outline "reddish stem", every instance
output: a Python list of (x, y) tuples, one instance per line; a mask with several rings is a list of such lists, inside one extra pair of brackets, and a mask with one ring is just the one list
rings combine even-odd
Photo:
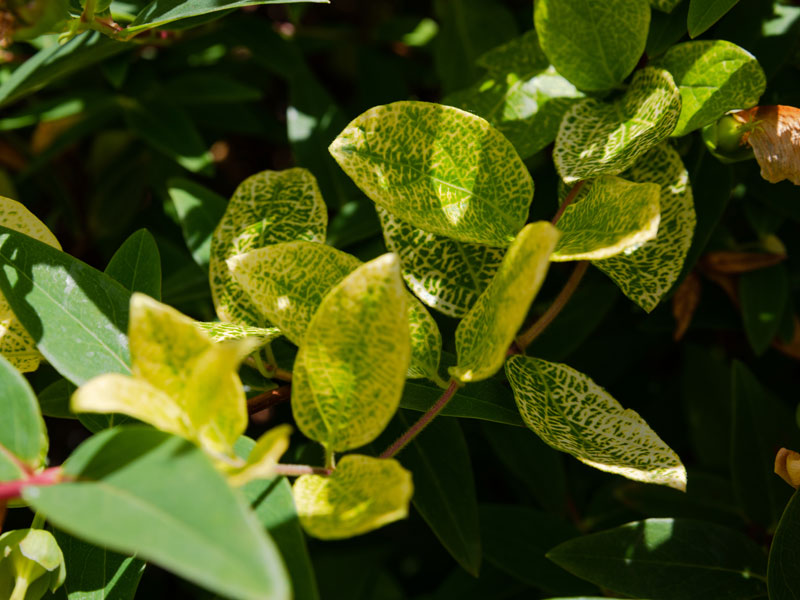
[(314, 467), (306, 465), (286, 464), (279, 464), (275, 466), (275, 472), (280, 475), (293, 476), (297, 476), (311, 474), (327, 476), (333, 473), (333, 469), (324, 467)]
[(276, 389), (265, 392), (247, 400), (247, 406), (249, 414), (253, 414), (273, 407), (282, 403), (289, 401), (291, 397), (291, 385), (285, 385)]
[(554, 216), (551, 222), (554, 226), (559, 221), (565, 210), (574, 200), (577, 196), (586, 181), (579, 181), (573, 186), (564, 201), (560, 206)]
[(52, 467), (41, 472), (19, 480), (4, 482), (0, 483), (0, 502), (11, 499), (19, 498), (24, 487), (35, 485), (40, 486), (53, 485), (64, 481), (64, 475), (60, 467)]

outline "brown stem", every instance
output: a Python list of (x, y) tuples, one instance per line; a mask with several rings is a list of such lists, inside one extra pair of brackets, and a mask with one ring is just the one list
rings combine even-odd
[(65, 479), (63, 473), (60, 467), (53, 467), (23, 479), (4, 482), (0, 483), (0, 501), (11, 499), (19, 498), (24, 487), (35, 485), (53, 485), (61, 482)]
[(275, 467), (275, 471), (278, 475), (293, 476), (297, 476), (309, 474), (321, 475), (326, 476), (331, 475), (334, 469), (323, 467), (314, 467), (306, 465), (286, 464), (277, 464)]
[(573, 186), (565, 199), (556, 212), (551, 222), (554, 226), (559, 221), (565, 210), (575, 199), (586, 181), (579, 181)]
[(405, 433), (380, 455), (380, 458), (390, 458), (394, 456), (408, 444), (415, 437), (443, 410), (455, 393), (459, 385), (456, 380), (451, 380), (450, 384), (443, 394), (431, 408), (416, 422)]
[(576, 265), (570, 277), (561, 291), (554, 301), (543, 315), (526, 331), (516, 339), (516, 344), (519, 349), (524, 351), (530, 343), (544, 331), (551, 322), (555, 319), (565, 306), (577, 288), (585, 273), (588, 267), (588, 261), (580, 261)]
[(289, 401), (291, 397), (291, 385), (287, 384), (276, 389), (265, 392), (247, 400), (248, 414), (253, 414), (280, 404)]

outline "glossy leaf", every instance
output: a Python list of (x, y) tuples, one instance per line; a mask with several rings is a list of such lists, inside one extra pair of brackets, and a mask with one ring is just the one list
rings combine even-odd
[(459, 324), (456, 331), (457, 365), (450, 369), (451, 374), (464, 382), (485, 379), (501, 368), (508, 349), (524, 320), (530, 306), (546, 276), (551, 254), (559, 238), (559, 231), (548, 222), (538, 222), (527, 225), (520, 233), (506, 254), (497, 273), (470, 311)]
[(352, 121), (331, 145), (330, 151), (343, 169), (374, 202), (398, 217), (424, 230), (462, 241), (497, 246), (507, 246), (525, 223), (533, 193), (533, 183), (527, 170), (509, 141), (482, 118), (452, 107), (422, 102), (405, 101), (372, 108)]
[(660, 187), (653, 183), (633, 183), (617, 177), (604, 176), (592, 181), (591, 187), (568, 206), (557, 223), (558, 229), (562, 234), (550, 259), (554, 261), (591, 260), (607, 258), (639, 246), (656, 237), (660, 220)]
[(742, 318), (746, 336), (754, 352), (758, 355), (763, 354), (776, 336), (781, 324), (781, 318), (786, 307), (790, 302), (789, 277), (785, 265), (775, 265), (770, 267), (752, 271), (741, 276), (739, 282), (739, 298), (741, 302)]
[(687, 22), (689, 34), (692, 38), (699, 36), (713, 25), (738, 3), (739, 0), (690, 0), (689, 12)]
[(247, 338), (256, 339), (260, 347), (281, 336), (282, 332), (276, 327), (265, 328), (253, 327), (224, 322), (196, 322), (196, 327), (203, 331), (215, 342), (233, 341)]
[(42, 465), (47, 455), (48, 443), (47, 431), (39, 407), (37, 399), (26, 379), (5, 359), (0, 355), (0, 404), (3, 408), (3, 417), (0, 421), (0, 481), (8, 479), (16, 479), (19, 474), (18, 461), (33, 470)]
[(327, 222), (327, 212), (314, 176), (304, 169), (295, 168), (283, 171), (265, 171), (249, 177), (237, 188), (228, 205), (224, 215), (214, 231), (210, 248), (210, 281), (215, 307), (220, 320), (261, 327), (266, 325), (258, 311), (230, 273), (225, 260), (248, 251), (278, 243), (299, 240), (318, 242), (324, 241)]
[(226, 200), (212, 191), (194, 182), (186, 179), (176, 178), (168, 181), (168, 192), (173, 204), (180, 223), (185, 241), (196, 263), (202, 267), (209, 268), (211, 240), (214, 230), (223, 217), (227, 204)]
[(184, 440), (150, 428), (130, 427), (109, 430), (93, 437), (82, 445), (64, 465), (66, 473), (82, 480), (53, 486), (24, 488), (24, 499), (58, 528), (86, 541), (153, 562), (222, 595), (254, 600), (265, 598), (288, 599), (290, 594), (285, 568), (273, 544), (250, 510), (216, 470), (201, 450)]
[(629, 523), (617, 528), (569, 540), (551, 550), (547, 556), (561, 567), (604, 588), (635, 597), (669, 600), (704, 600), (712, 598), (729, 598), (733, 600), (743, 600), (760, 597), (766, 592), (765, 577), (766, 566), (764, 552), (753, 541), (736, 531), (706, 522), (677, 519), (649, 519), (644, 521)]
[(682, 106), (679, 120), (671, 136), (682, 136), (715, 121), (730, 110), (749, 108), (757, 104), (766, 87), (766, 78), (763, 70), (754, 56), (739, 46), (724, 40), (706, 40), (688, 42), (672, 46), (654, 65), (669, 70), (680, 91)]
[(771, 542), (767, 572), (767, 581), (769, 589), (770, 600), (797, 600), (797, 591), (800, 587), (800, 571), (797, 567), (800, 556), (800, 499), (800, 494), (795, 493), (786, 507)]
[(407, 516), (409, 503), (413, 493), (411, 474), (394, 459), (380, 459), (351, 454), (342, 458), (331, 476), (303, 475), (296, 480), (293, 487), (293, 493), (300, 521), (306, 532), (311, 536), (326, 540), (346, 538), (365, 533)]
[(387, 254), (361, 266), (334, 287), (324, 298), (309, 325), (306, 338), (298, 353), (293, 370), (292, 409), (297, 425), (305, 435), (321, 443), (329, 450), (342, 451), (364, 445), (380, 434), (395, 412), (400, 400), (411, 353), (407, 314), (407, 302), (396, 255)]
[(104, 373), (130, 373), (127, 336), (128, 306), (130, 293), (116, 281), (73, 257), (46, 244), (0, 225), (0, 289), (17, 317), (36, 342), (39, 350), (60, 373), (78, 386), (96, 375)]
[(129, 237), (126, 240), (114, 254), (105, 269), (105, 273), (116, 280), (131, 292), (140, 292), (148, 295), (157, 300), (161, 299), (161, 261), (158, 247), (154, 238), (146, 229), (140, 229)]
[(588, 3), (578, 0), (542, 0), (536, 2), (534, 13), (535, 24), (543, 50), (558, 72), (582, 90), (597, 91), (613, 88), (629, 75), (638, 62), (644, 50), (650, 21), (650, 9), (647, 0), (612, 0)]
[(657, 237), (632, 251), (593, 263), (610, 277), (628, 297), (648, 312), (652, 311), (674, 284), (682, 270), (684, 261), (692, 241), (696, 220), (692, 190), (687, 172), (677, 151), (665, 144), (649, 151), (628, 171), (621, 176), (636, 183), (654, 183), (659, 185), (661, 190), (660, 201), (661, 218)]
[(516, 401), (521, 414), (527, 425), (548, 444), (557, 449), (570, 454), (590, 466), (638, 481), (666, 485), (683, 491), (686, 486), (686, 471), (679, 458), (658, 436), (635, 411), (623, 408), (617, 401), (587, 376), (565, 365), (522, 356), (513, 356), (506, 364), (506, 373), (514, 391)]
[(559, 174), (566, 184), (601, 175), (615, 175), (621, 173), (634, 164), (640, 156), (668, 137), (675, 127), (681, 111), (680, 95), (671, 75), (665, 70), (648, 67), (636, 72), (630, 85), (624, 95), (610, 103), (603, 102), (593, 99), (584, 99), (574, 104), (564, 115), (556, 140), (553, 156)]

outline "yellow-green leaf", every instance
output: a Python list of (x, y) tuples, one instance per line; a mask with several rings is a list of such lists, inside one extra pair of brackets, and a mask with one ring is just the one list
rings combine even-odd
[(218, 321), (216, 322), (196, 322), (195, 326), (205, 333), (215, 342), (233, 341), (248, 338), (252, 338), (258, 340), (259, 347), (267, 344), (281, 336), (282, 332), (276, 327), (263, 328), (259, 327), (251, 327), (239, 324)]
[(247, 178), (235, 191), (219, 224), (215, 230), (211, 242), (209, 272), (212, 295), (219, 320), (259, 327), (267, 325), (228, 271), (226, 260), (247, 251), (277, 243), (295, 240), (324, 241), (327, 224), (326, 208), (314, 176), (304, 169), (296, 168), (283, 171), (265, 171)]
[(616, 400), (587, 376), (565, 365), (519, 355), (509, 359), (506, 365), (506, 373), (513, 390), (516, 402), (525, 423), (545, 442), (558, 450), (569, 453), (588, 465), (638, 481), (664, 485), (685, 491), (686, 471), (679, 458), (658, 436), (635, 411), (623, 408)]
[(692, 192), (687, 171), (677, 151), (665, 143), (653, 149), (642, 157), (623, 177), (631, 181), (642, 183), (654, 183), (660, 185), (660, 201), (661, 219), (657, 236), (633, 252), (620, 254), (604, 260), (593, 261), (594, 265), (606, 273), (628, 297), (648, 312), (654, 309), (664, 295), (669, 291), (679, 275), (692, 240), (696, 221)]
[(275, 476), (275, 467), (281, 457), (289, 448), (289, 440), (292, 430), (291, 426), (284, 424), (269, 430), (260, 437), (251, 451), (244, 466), (236, 470), (228, 476), (228, 480), (232, 485), (239, 487), (255, 479), (267, 479)]
[(403, 287), (398, 256), (387, 254), (361, 266), (334, 287), (325, 297), (310, 323), (304, 344), (300, 347), (294, 366), (292, 388), (292, 409), (297, 425), (306, 436), (321, 443), (330, 450), (341, 451), (361, 446), (373, 440), (384, 428), (396, 410), (400, 400), (411, 353), (407, 308), (407, 293)]
[(591, 182), (591, 186), (582, 188), (577, 198), (566, 209), (556, 225), (562, 234), (550, 260), (561, 261), (600, 259), (607, 258), (643, 244), (657, 235), (660, 219), (660, 187), (653, 183), (636, 183), (612, 176), (603, 176)]
[(360, 535), (407, 516), (409, 503), (413, 494), (412, 474), (393, 459), (378, 459), (360, 455), (346, 455), (341, 460), (331, 476), (304, 475), (297, 479), (293, 487), (293, 493), (301, 525), (309, 535), (322, 539), (340, 539)]
[(533, 195), (533, 182), (527, 169), (510, 142), (484, 119), (456, 108), (423, 102), (405, 101), (372, 108), (352, 121), (331, 145), (330, 151), (342, 168), (376, 204), (421, 229), (462, 241), (497, 246), (508, 246), (525, 222)]
[[(22, 372), (35, 371), (38, 367), (41, 359), (41, 355), (36, 348), (36, 343), (15, 316), (5, 297), (0, 294), (0, 353), (15, 367)], [(47, 244), (60, 250), (61, 246), (50, 230), (32, 213), (20, 203), (14, 200), (0, 196), (0, 225), (13, 229)]]
[(450, 369), (451, 374), (462, 381), (475, 381), (488, 378), (501, 368), (508, 349), (523, 321), (547, 273), (551, 254), (559, 238), (559, 231), (548, 222), (538, 222), (527, 225), (519, 234), (507, 252), (497, 273), (470, 311), (458, 326), (456, 333), (457, 365)]

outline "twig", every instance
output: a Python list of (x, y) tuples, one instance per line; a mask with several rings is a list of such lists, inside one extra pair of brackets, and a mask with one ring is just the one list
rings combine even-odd
[(247, 402), (248, 413), (253, 414), (280, 404), (289, 401), (291, 397), (291, 386), (288, 384), (275, 389), (263, 393), (248, 399)]
[(291, 476), (297, 476), (311, 474), (327, 476), (333, 474), (333, 469), (324, 467), (314, 467), (306, 465), (286, 464), (277, 464), (275, 467), (275, 472), (280, 475)]
[(6, 500), (19, 498), (23, 489), (28, 486), (34, 486), (38, 485), (42, 486), (49, 485), (53, 485), (64, 481), (64, 475), (60, 467), (52, 467), (41, 472), (19, 480), (9, 481), (0, 483), (0, 502)]

